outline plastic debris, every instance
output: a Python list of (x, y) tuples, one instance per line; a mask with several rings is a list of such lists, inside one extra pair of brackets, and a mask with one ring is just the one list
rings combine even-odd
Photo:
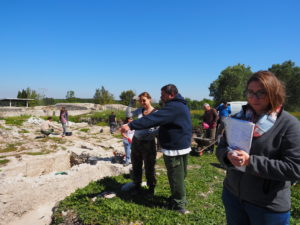
[(61, 172), (56, 172), (55, 175), (68, 175), (68, 173), (63, 171)]

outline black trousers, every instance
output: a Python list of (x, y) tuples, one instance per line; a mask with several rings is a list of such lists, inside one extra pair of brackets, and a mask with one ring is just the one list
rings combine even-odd
[(145, 173), (148, 187), (157, 185), (156, 184), (155, 168), (156, 158), (156, 147), (155, 140), (146, 141), (142, 140), (138, 140), (138, 139), (134, 137), (132, 142), (131, 149), (131, 160), (133, 172), (133, 182), (138, 185), (142, 183), (143, 167), (144, 163)]

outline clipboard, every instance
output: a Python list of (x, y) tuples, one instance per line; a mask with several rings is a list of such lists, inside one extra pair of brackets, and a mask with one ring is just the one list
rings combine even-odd
[[(253, 136), (253, 132), (255, 125), (254, 123), (247, 121), (230, 117), (226, 119), (225, 118), (224, 124), (225, 122), (225, 130), (227, 142), (229, 146), (229, 148), (233, 150), (238, 149), (246, 151), (249, 154), (251, 147)], [(247, 167), (244, 166), (240, 167), (234, 167), (237, 169), (244, 172), (246, 168)]]

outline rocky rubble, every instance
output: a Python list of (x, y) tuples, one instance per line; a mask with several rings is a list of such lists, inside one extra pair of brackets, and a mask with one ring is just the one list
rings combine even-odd
[[(106, 176), (113, 176), (129, 172), (129, 168), (117, 163), (111, 163), (114, 158), (114, 152), (123, 153), (123, 146), (121, 138), (115, 137), (110, 134), (108, 127), (93, 126), (86, 123), (71, 123), (69, 128), (74, 134), (68, 137), (63, 137), (60, 135), (55, 135), (45, 138), (40, 138), (40, 126), (42, 119), (35, 117), (31, 117), (21, 126), (6, 125), (4, 120), (0, 120), (0, 160), (10, 160), (6, 163), (0, 164), (0, 225), (35, 224), (48, 224), (51, 220), (51, 210), (54, 206), (56, 202), (61, 200), (79, 188), (86, 186), (89, 182), (100, 179)], [(59, 123), (55, 124), (60, 127)]]

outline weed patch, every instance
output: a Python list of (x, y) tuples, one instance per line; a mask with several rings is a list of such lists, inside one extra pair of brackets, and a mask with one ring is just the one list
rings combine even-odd
[(18, 132), (19, 133), (30, 133), (28, 130), (24, 129), (23, 129)]
[(117, 134), (113, 134), (113, 137), (121, 139), (122, 137), (122, 135), (118, 133)]
[(24, 121), (28, 120), (31, 117), (28, 115), (21, 115), (23, 116), (13, 117), (8, 117), (3, 119), (5, 120), (7, 125), (13, 125), (20, 126), (22, 125)]
[(90, 131), (90, 129), (88, 128), (82, 128), (78, 131), (85, 132), (86, 133)]
[(14, 144), (7, 144), (5, 148), (4, 149), (0, 149), (0, 153), (3, 153), (8, 152), (17, 151), (17, 146)]
[(34, 156), (41, 155), (45, 155), (50, 153), (53, 151), (43, 151), (39, 152), (28, 152), (25, 154)]
[(3, 166), (7, 164), (10, 160), (6, 159), (2, 159), (4, 160), (0, 160), (0, 166)]
[(107, 126), (108, 125), (107, 122), (99, 122), (95, 124), (98, 126)]
[(66, 140), (60, 137), (49, 137), (49, 139), (56, 143), (61, 144), (65, 144), (66, 142)]

